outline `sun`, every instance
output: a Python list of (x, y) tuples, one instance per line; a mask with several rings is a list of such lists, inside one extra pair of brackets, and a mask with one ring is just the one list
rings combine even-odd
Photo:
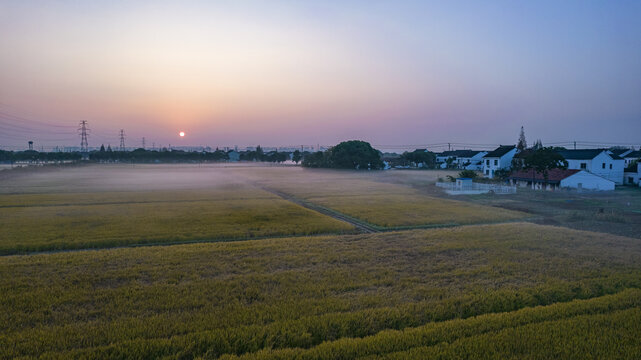
[(179, 136), (182, 137), (186, 136), (185, 135), (185, 133), (186, 132), (183, 131), (179, 132)]

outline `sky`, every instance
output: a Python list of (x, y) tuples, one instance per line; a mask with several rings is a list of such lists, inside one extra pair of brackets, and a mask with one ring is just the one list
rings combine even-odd
[(319, 144), (331, 145), (347, 139), (362, 139), (377, 145), (433, 144), (451, 142), (461, 144), (514, 144), (523, 125), (529, 142), (541, 138), (544, 144), (577, 140), (641, 145), (641, 1), (333, 1), (194, 1), (61, 1), (0, 1), (0, 145), (24, 145), (27, 137), (42, 145), (73, 145), (80, 141), (76, 131), (78, 121), (87, 120), (91, 129), (89, 145), (118, 144), (118, 131), (124, 128), (129, 146), (139, 146), (142, 137), (154, 144), (225, 146)]

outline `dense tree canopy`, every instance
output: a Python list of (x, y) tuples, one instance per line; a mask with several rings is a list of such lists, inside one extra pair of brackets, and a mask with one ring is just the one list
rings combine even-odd
[(567, 169), (568, 163), (561, 154), (560, 155), (554, 147), (545, 147), (530, 152), (523, 160), (523, 169), (533, 169), (537, 172), (542, 174), (547, 180), (548, 170), (558, 168), (563, 169)]
[(384, 165), (381, 159), (381, 153), (375, 149), (367, 142), (356, 140), (342, 142), (326, 151), (309, 154), (305, 157), (302, 164), (306, 167), (320, 167), (344, 169), (382, 169)]
[(415, 166), (419, 166), (419, 164), (423, 164), (424, 167), (431, 168), (435, 166), (436, 161), (436, 157), (434, 153), (429, 151), (421, 150), (416, 150), (412, 152), (405, 152), (401, 155), (401, 159), (406, 163), (410, 163)]

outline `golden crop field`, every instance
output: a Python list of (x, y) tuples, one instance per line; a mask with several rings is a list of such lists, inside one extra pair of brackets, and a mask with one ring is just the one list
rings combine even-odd
[[(409, 226), (493, 223), (527, 218), (525, 213), (450, 199), (440, 198), (423, 193), (408, 184), (418, 184), (428, 189), (436, 179), (434, 173), (416, 171), (404, 173), (409, 177), (402, 176), (401, 180), (405, 179), (407, 184), (396, 184), (383, 182), (385, 175), (377, 174), (368, 177), (362, 174), (353, 175), (349, 172), (342, 171), (328, 172), (312, 172), (304, 173), (291, 171), (285, 172), (288, 176), (283, 178), (271, 174), (274, 170), (266, 170), (270, 175), (259, 181), (267, 187), (272, 188), (352, 217), (378, 226), (391, 228)], [(421, 173), (426, 173), (421, 181)]]
[(0, 196), (0, 226), (3, 230), (3, 235), (0, 239), (0, 254), (49, 250), (121, 246), (131, 244), (222, 240), (281, 235), (307, 235), (321, 233), (338, 233), (352, 231), (352, 226), (304, 208), (259, 189), (240, 184), (224, 184), (211, 190), (154, 191), (77, 193), (11, 194)]
[(638, 336), (641, 299), (641, 245), (636, 239), (523, 223), (391, 232), (376, 234), (261, 239), (248, 241), (114, 249), (0, 257), (0, 359), (27, 356), (54, 358), (211, 358), (239, 356), (250, 358), (354, 358), (384, 355), (392, 358), (443, 357), (516, 357), (540, 353), (550, 357), (580, 358), (618, 354), (620, 358), (636, 358), (641, 341)]
[(468, 224), (475, 224), (524, 219), (527, 215), (521, 212), (489, 207), (476, 204), (416, 194), (398, 194), (310, 197), (309, 201), (379, 226), (386, 227), (433, 225)]

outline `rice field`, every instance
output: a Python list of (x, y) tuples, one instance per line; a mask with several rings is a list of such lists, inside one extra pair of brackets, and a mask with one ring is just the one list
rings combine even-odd
[(322, 233), (344, 233), (354, 230), (351, 225), (317, 213), (284, 200), (261, 190), (235, 186), (232, 191), (212, 191), (111, 193), (107, 192), (95, 194), (35, 194), (2, 196), (0, 202), (0, 225), (3, 235), (0, 239), (0, 254), (67, 249), (99, 248), (138, 244), (226, 240), (282, 235), (306, 235)]
[(262, 239), (248, 241), (114, 249), (0, 257), (0, 358), (30, 357), (61, 358), (279, 358), (354, 358), (383, 355), (392, 358), (413, 358), (426, 356), (463, 357), (479, 354), (500, 358), (528, 354), (569, 355), (561, 351), (563, 346), (579, 351), (575, 355), (605, 355), (617, 353), (628, 359), (638, 355), (639, 306), (641, 302), (641, 244), (635, 239), (522, 223), (405, 231), (374, 234)]
[[(178, 165), (96, 166), (2, 172), (0, 182), (0, 359), (12, 358), (319, 359), (513, 358), (546, 359), (609, 358), (638, 359), (641, 354), (641, 243), (635, 238), (520, 222), (527, 213), (488, 205), (497, 199), (461, 201), (433, 194), (431, 184), (445, 174), (430, 171), (372, 172), (331, 171), (239, 164), (218, 166)], [(351, 224), (331, 217), (334, 212), (365, 221), (386, 232), (360, 235)]]
[(339, 196), (311, 197), (307, 200), (350, 216), (384, 228), (425, 226), (476, 224), (508, 221), (525, 218), (528, 216), (521, 212), (489, 207), (481, 205), (459, 201), (432, 197), (419, 194), (393, 194), (373, 195)]
[[(291, 174), (286, 178), (269, 178), (260, 182), (266, 186), (332, 210), (383, 228), (393, 228), (448, 225), (477, 224), (510, 221), (525, 218), (529, 216), (522, 212), (494, 207), (468, 202), (431, 196), (408, 185), (382, 182), (386, 176), (377, 174), (369, 178), (362, 174), (353, 175), (348, 172), (336, 171), (332, 173), (321, 173), (316, 176), (303, 177), (299, 174)], [(431, 187), (440, 173), (434, 173), (426, 171), (414, 171), (409, 178), (404, 179), (410, 183), (417, 183), (426, 188)]]

